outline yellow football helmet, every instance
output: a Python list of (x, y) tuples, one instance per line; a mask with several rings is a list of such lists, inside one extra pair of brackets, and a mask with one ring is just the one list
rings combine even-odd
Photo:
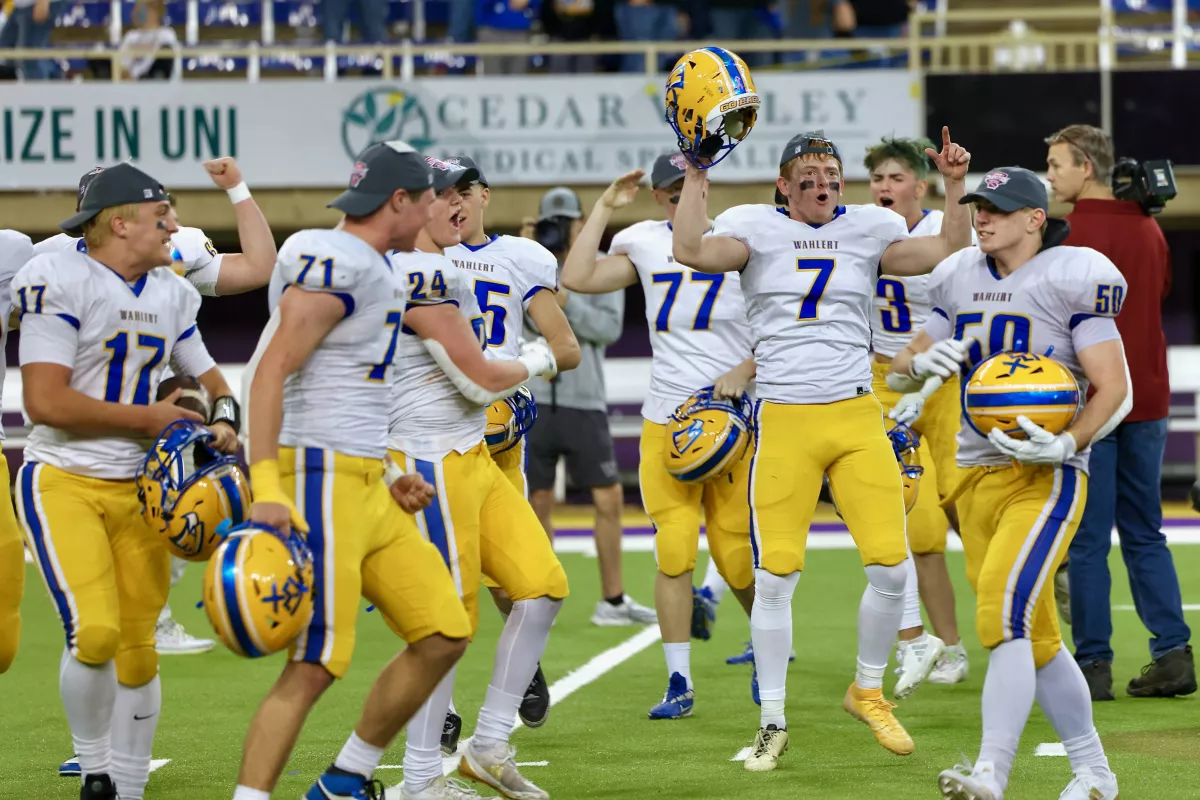
[(515, 446), (533, 425), (537, 417), (537, 408), (533, 395), (527, 387), (521, 386), (512, 396), (495, 401), (487, 408), (487, 425), (485, 431), (485, 440), (489, 451), (493, 456), (504, 452)]
[(885, 417), (885, 423), (899, 466), (903, 484), (904, 498), (906, 513), (910, 512), (916, 503), (919, 489), (919, 483), (924, 471), (920, 463), (920, 439), (913, 430), (906, 425), (896, 422)]
[(703, 482), (718, 478), (730, 472), (747, 454), (753, 441), (753, 404), (745, 393), (735, 401), (717, 399), (713, 397), (713, 386), (708, 386), (698, 391), (676, 409), (666, 423), (666, 444), (664, 455), (666, 469), (675, 478), (684, 482)]
[[(214, 435), (204, 426), (185, 420), (178, 420), (165, 428), (140, 465), (135, 478), (143, 516), (148, 526), (162, 537), (166, 547), (174, 556), (191, 561), (207, 561), (222, 539), (223, 529), (241, 524), (248, 515), (251, 499), (248, 482), (235, 456), (220, 454), (210, 447)], [(197, 466), (188, 474), (184, 458), (187, 448), (195, 448)]]
[(312, 556), (304, 541), (298, 535), (285, 536), (275, 528), (252, 521), (231, 530), (215, 551), (205, 571), (203, 586), (203, 605), (214, 630), (223, 643), (236, 654), (251, 658), (269, 655), (286, 649), (309, 623), (314, 610)]
[(753, 128), (761, 102), (748, 66), (737, 54), (719, 47), (707, 47), (687, 53), (675, 65), (667, 81), (665, 98), (666, 120), (677, 135), (679, 148), (689, 162), (703, 170), (721, 161)]
[(1023, 439), (1028, 437), (1016, 421), (1017, 415), (1023, 415), (1049, 432), (1058, 435), (1074, 421), (1081, 406), (1082, 396), (1077, 381), (1069, 369), (1046, 355), (1023, 352), (1003, 351), (979, 362), (962, 383), (961, 394), (964, 415), (974, 432), (986, 437), (991, 430), (997, 429), (1014, 438)]

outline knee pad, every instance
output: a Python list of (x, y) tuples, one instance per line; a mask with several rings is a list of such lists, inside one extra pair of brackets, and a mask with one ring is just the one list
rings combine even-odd
[(801, 573), (796, 572), (783, 576), (776, 575), (766, 570), (759, 569), (755, 571), (755, 604), (766, 608), (790, 606), (791, 601)]
[(119, 627), (96, 624), (85, 624), (75, 631), (73, 639), (73, 653), (76, 659), (85, 664), (96, 666), (104, 664), (114, 659), (117, 655), (120, 637)]
[(671, 526), (657, 529), (655, 534), (654, 549), (656, 564), (659, 571), (668, 577), (677, 577), (693, 570), (696, 566), (698, 546), (698, 531), (689, 538)]
[(903, 597), (908, 578), (908, 567), (906, 561), (892, 566), (886, 566), (879, 564), (866, 565), (865, 570), (871, 589), (882, 597), (893, 599)]
[(120, 684), (130, 687), (138, 687), (149, 683), (158, 673), (158, 657), (155, 647), (151, 645), (128, 648), (117, 652), (115, 659), (117, 679)]

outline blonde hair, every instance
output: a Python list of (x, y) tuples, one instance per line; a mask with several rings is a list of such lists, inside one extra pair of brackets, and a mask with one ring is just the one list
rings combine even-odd
[(1111, 178), (1115, 159), (1112, 140), (1104, 130), (1091, 125), (1075, 124), (1062, 128), (1044, 140), (1047, 145), (1066, 144), (1072, 155), (1074, 166), (1081, 166), (1085, 160), (1092, 162), (1095, 181), (1106, 185)]
[(97, 215), (82, 226), (83, 236), (89, 250), (93, 250), (106, 244), (113, 236), (111, 223), (114, 218), (137, 219), (140, 211), (139, 204), (126, 204), (102, 209)]

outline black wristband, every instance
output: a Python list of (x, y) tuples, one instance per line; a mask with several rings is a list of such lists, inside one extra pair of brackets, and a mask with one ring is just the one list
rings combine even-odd
[(240, 406), (232, 396), (223, 396), (217, 398), (213, 403), (211, 417), (209, 421), (209, 425), (219, 422), (224, 422), (230, 425), (236, 433), (240, 433)]

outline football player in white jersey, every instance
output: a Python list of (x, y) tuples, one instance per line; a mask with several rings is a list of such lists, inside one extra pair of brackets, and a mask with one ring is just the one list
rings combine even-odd
[[(393, 247), (409, 247), (429, 216), (432, 176), (423, 158), (405, 142), (391, 141), (369, 146), (353, 164), (348, 189), (329, 204), (346, 215), (334, 230), (300, 230), (282, 246), (268, 292), (273, 313), (247, 369), (248, 460), (254, 497), (250, 518), (288, 533), (293, 528), (304, 534), (313, 559), (315, 605), (311, 621), (294, 643), (291, 658), (258, 710), (247, 736), (234, 800), (268, 800), (312, 706), (350, 666), (362, 597), (375, 605), (390, 628), (408, 644), (376, 677), (354, 731), (333, 763), (305, 795), (306, 800), (365, 799), (383, 795), (372, 775), (387, 747), (465, 650), (470, 623), (437, 550), (420, 536), (409, 514), (431, 499), (431, 490), (418, 477), (395, 475), (386, 462), (392, 364), (406, 300), (384, 254)], [(418, 504), (404, 503), (406, 485), (423, 493)]]
[(643, 172), (639, 170), (615, 180), (601, 196), (564, 261), (563, 284), (571, 291), (594, 295), (621, 290), (640, 281), (645, 297), (653, 354), (650, 384), (642, 410), (644, 419), (640, 447), (639, 482), (644, 506), (655, 528), (656, 581), (655, 600), (667, 668), (668, 687), (661, 701), (649, 710), (649, 719), (678, 719), (693, 714), (694, 692), (690, 666), (690, 635), (694, 608), (692, 574), (695, 567), (702, 514), (713, 558), (749, 614), (753, 601), (753, 571), (749, 540), (749, 511), (746, 501), (749, 461), (736, 467), (728, 479), (704, 484), (681, 482), (668, 473), (663, 457), (667, 444), (666, 424), (672, 412), (700, 388), (716, 385), (729, 390), (728, 397), (740, 398), (753, 373), (752, 339), (738, 275), (698, 273), (672, 257), (672, 229), (687, 164), (682, 154), (659, 156), (653, 165), (651, 183), (654, 200), (665, 212), (667, 219), (640, 222), (615, 234), (607, 256), (598, 259), (597, 252), (613, 211), (634, 201)]
[[(566, 575), (529, 502), (493, 461), (484, 440), (487, 405), (511, 394), (534, 374), (550, 378), (557, 374), (553, 355), (545, 340), (521, 343), (515, 359), (485, 359), (487, 324), (470, 283), (471, 275), (444, 255), (444, 248), (458, 244), (461, 201), (457, 187), (478, 178), (478, 171), (430, 158), (437, 195), (428, 224), (412, 249), (391, 255), (397, 281), (408, 294), (405, 321), (397, 347), (389, 442), (392, 459), (408, 471), (418, 473), (436, 488), (436, 501), (416, 516), (422, 534), (438, 547), (462, 597), (475, 634), (481, 571), (491, 577), (513, 602), (497, 647), (494, 670), (474, 733), (459, 765), (460, 774), (491, 786), (510, 798), (537, 800), (550, 796), (520, 774), (509, 738), (511, 726), (545, 648), (553, 621), (568, 591)], [(410, 722), (404, 754), (404, 800), (456, 800), (477, 795), (462, 784), (443, 778), (440, 743), (453, 685), (453, 670)]]
[[(156, 179), (124, 163), (95, 177), (76, 215), (62, 224), (66, 231), (84, 236), (88, 250), (50, 253), (32, 258), (13, 279), (12, 298), (22, 317), (21, 360), (25, 412), (32, 425), (17, 483), (18, 513), (67, 637), (59, 684), (84, 778), (82, 798), (103, 798), (141, 798), (148, 778), (152, 743), (162, 703), (153, 631), (169, 585), (168, 554), (143, 519), (133, 478), (150, 440), (175, 419), (205, 420), (173, 404), (180, 392), (153, 403), (164, 368), (172, 360), (207, 386), (225, 383), (194, 326), (200, 298), (194, 287), (169, 270), (155, 268), (169, 262), (170, 236), (177, 230), (169, 200)], [(237, 446), (231, 430), (219, 433), (217, 444), (228, 452)]]
[[(25, 580), (24, 543), (10, 502), (0, 501), (0, 674), (6, 672), (14, 660), (19, 644), (21, 629), (20, 607)], [(33, 246), (29, 237), (16, 231), (0, 229), (0, 353), (7, 340), (10, 314), (13, 308), (10, 293), (11, 282), (16, 273), (33, 256)], [(0, 454), (0, 480), (3, 486), (11, 486), (6, 458)], [(0, 388), (2, 388), (6, 365), (0, 362)], [(4, 438), (4, 431), (0, 425), (0, 443)]]
[(1024, 370), (1020, 353), (1048, 354), (1075, 375), (1081, 398), (1095, 390), (1067, 430), (1055, 436), (1023, 416), (1016, 417), (1024, 437), (1016, 440), (997, 429), (985, 437), (964, 419), (958, 438), (956, 498), (969, 580), (977, 593), (977, 633), (990, 654), (982, 696), (983, 741), (975, 766), (945, 771), (938, 777), (943, 796), (957, 800), (1002, 800), (1024, 727), (1036, 699), (1066, 748), (1074, 775), (1061, 800), (1116, 800), (1119, 790), (1093, 722), (1090, 692), (1080, 668), (1063, 644), (1051, 591), (1045, 591), (1079, 524), (1086, 501), (1088, 447), (1118, 426), (1133, 404), (1121, 338), (1114, 321), (1126, 292), (1126, 280), (1105, 256), (1089, 248), (1061, 246), (1070, 228), (1064, 220), (1048, 220), (1047, 189), (1032, 171), (1004, 166), (987, 173), (976, 190), (959, 201), (974, 204), (979, 246), (961, 251), (940, 264), (929, 279), (929, 296), (934, 309), (920, 334), (892, 361), (891, 371), (917, 387), (932, 375), (945, 378), (960, 367), (966, 371), (998, 352), (1013, 351), (1012, 371)]
[[(939, 502), (950, 494), (956, 472), (955, 457), (960, 408), (958, 379), (954, 376), (926, 401), (922, 415), (911, 424), (921, 439), (922, 489), (907, 517), (907, 534), (918, 586), (910, 585), (897, 650), (900, 667), (895, 696), (906, 697), (928, 676), (930, 683), (955, 683), (967, 678), (967, 655), (958, 635), (954, 595), (944, 555), (949, 527), (958, 527), (952, 503), (944, 511)], [(942, 211), (921, 206), (928, 190), (929, 160), (924, 150), (933, 146), (927, 139), (885, 139), (867, 150), (863, 163), (870, 175), (870, 188), (875, 204), (890, 209), (904, 217), (910, 236), (936, 235), (941, 228)], [(875, 307), (871, 322), (874, 379), (872, 389), (886, 412), (890, 412), (902, 395), (887, 386), (886, 377), (891, 360), (921, 328), (931, 311), (927, 294), (928, 276), (880, 276), (876, 286)], [(936, 636), (926, 635), (920, 616), (920, 602), (913, 593), (918, 589)]]
[[(528, 314), (552, 350), (559, 372), (574, 369), (580, 362), (580, 347), (558, 300), (558, 265), (555, 256), (531, 239), (506, 235), (487, 235), (484, 216), (491, 198), (487, 178), (474, 161), (465, 155), (445, 159), (451, 165), (474, 171), (475, 178), (455, 187), (461, 199), (459, 218), (460, 244), (446, 248), (446, 254), (465, 272), (485, 321), (486, 355), (489, 359), (511, 360), (519, 355), (524, 315)], [(548, 717), (550, 702), (547, 682), (539, 664), (519, 710), (520, 719), (529, 727), (540, 727)], [(525, 469), (526, 442), (524, 436), (513, 446), (492, 458), (524, 497), (529, 498)], [(442, 737), (442, 750), (448, 755), (455, 753), (462, 723), (451, 702)], [(513, 603), (496, 582), (484, 574), (483, 580), (500, 612), (507, 619)]]
[(702, 272), (739, 272), (755, 342), (757, 447), (750, 469), (751, 530), (755, 569), (755, 593), (751, 629), (761, 697), (761, 726), (744, 768), (751, 771), (773, 770), (788, 741), (784, 708), (787, 664), (792, 640), (791, 600), (804, 565), (805, 542), (824, 474), (859, 551), (869, 579), (859, 612), (858, 671), (842, 702), (848, 713), (867, 724), (881, 745), (900, 756), (913, 752), (913, 742), (882, 695), (882, 681), (903, 612), (907, 554), (903, 489), (893, 447), (885, 432), (881, 407), (871, 392), (870, 315), (878, 274), (923, 274), (970, 241), (969, 214), (958, 202), (970, 156), (943, 131), (943, 151), (931, 155), (946, 178), (947, 210), (940, 235), (909, 238), (903, 218), (885, 208), (840, 205), (843, 165), (834, 144), (819, 134), (798, 134), (783, 149), (777, 186), (788, 202), (786, 214), (772, 205), (738, 205), (717, 217), (708, 236), (706, 181), (701, 171), (690, 164), (674, 224), (673, 257)]

